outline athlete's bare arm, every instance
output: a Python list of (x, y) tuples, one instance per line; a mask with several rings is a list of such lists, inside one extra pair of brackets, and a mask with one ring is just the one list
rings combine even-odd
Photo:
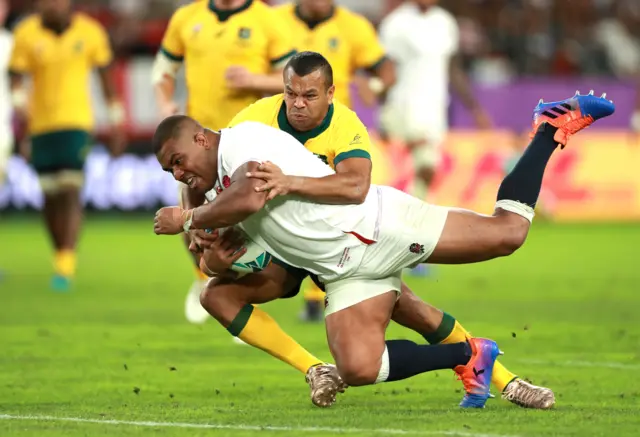
[[(280, 195), (294, 194), (323, 204), (358, 204), (363, 203), (369, 190), (372, 165), (368, 158), (355, 157), (346, 159), (338, 163), (335, 174), (319, 178), (292, 176), (284, 175), (279, 167), (270, 162), (262, 163), (255, 172), (250, 172), (247, 176), (256, 180), (256, 192), (268, 192), (268, 200)], [(260, 178), (267, 183), (259, 182)]]
[(258, 166), (259, 162), (251, 161), (238, 168), (234, 173), (231, 179), (231, 184), (216, 197), (214, 201), (193, 209), (192, 223), (191, 227), (197, 229), (216, 229), (231, 226), (241, 222), (264, 207), (267, 200), (266, 193), (256, 191), (255, 186), (259, 184), (260, 180), (246, 177), (246, 173), (255, 170)]

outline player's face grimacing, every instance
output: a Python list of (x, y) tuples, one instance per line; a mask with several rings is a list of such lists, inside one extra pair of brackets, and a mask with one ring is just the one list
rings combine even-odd
[(284, 81), (285, 89), (284, 98), (287, 114), (287, 118), (292, 127), (297, 130), (303, 132), (308, 131), (320, 125), (325, 117), (332, 102), (335, 88), (333, 85), (327, 88), (325, 78), (321, 70), (314, 71), (304, 76), (299, 76), (290, 68), (285, 70), (284, 77)]
[(204, 193), (214, 188), (216, 174), (210, 170), (215, 167), (215, 162), (211, 162), (211, 156), (210, 152), (211, 145), (204, 131), (200, 128), (193, 129), (185, 127), (178, 137), (167, 140), (157, 154), (157, 158), (163, 169), (171, 173), (176, 180), (185, 184), (195, 191)]

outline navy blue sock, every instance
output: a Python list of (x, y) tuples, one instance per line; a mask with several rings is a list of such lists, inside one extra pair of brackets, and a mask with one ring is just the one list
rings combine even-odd
[(395, 381), (405, 379), (423, 373), (430, 371), (444, 369), (452, 369), (459, 365), (466, 365), (471, 357), (471, 346), (467, 343), (440, 344), (430, 345), (420, 345), (408, 340), (386, 340), (389, 359), (389, 374), (386, 381)]
[(543, 123), (511, 172), (503, 180), (498, 191), (497, 200), (513, 200), (527, 205), (534, 209), (538, 199), (545, 169), (548, 162), (553, 152), (559, 144), (553, 139), (557, 128), (546, 123)]

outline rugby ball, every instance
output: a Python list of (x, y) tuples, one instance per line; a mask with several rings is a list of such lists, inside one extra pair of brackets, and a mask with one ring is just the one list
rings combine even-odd
[(252, 273), (261, 271), (269, 265), (273, 257), (245, 234), (245, 242), (244, 247), (246, 250), (245, 254), (231, 266), (231, 270), (241, 273)]

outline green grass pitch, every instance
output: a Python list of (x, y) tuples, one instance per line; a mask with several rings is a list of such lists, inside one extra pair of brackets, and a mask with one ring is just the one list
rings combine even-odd
[[(330, 410), (312, 407), (303, 375), (259, 351), (232, 343), (231, 337), (212, 320), (201, 327), (188, 324), (183, 318), (183, 299), (192, 279), (190, 265), (177, 237), (158, 237), (152, 234), (152, 214), (145, 217), (115, 216), (89, 219), (85, 227), (79, 255), (79, 271), (73, 292), (62, 294), (49, 291), (51, 252), (39, 219), (25, 215), (0, 220), (0, 267), (6, 273), (0, 284), (0, 436), (154, 436), (345, 435), (362, 436), (381, 435), (521, 437), (552, 436), (636, 436), (640, 422), (640, 270), (636, 248), (640, 247), (640, 225), (536, 225), (524, 247), (514, 256), (477, 265), (438, 267), (432, 279), (408, 280), (420, 296), (456, 316), (473, 334), (494, 338), (505, 352), (502, 360), (513, 372), (556, 390), (557, 406), (551, 411), (524, 410), (496, 397), (481, 411), (464, 411), (456, 407), (462, 395), (460, 383), (446, 370), (408, 380), (366, 388), (350, 388)], [(297, 321), (301, 298), (268, 304), (264, 307), (304, 346), (329, 361), (323, 325), (307, 325)], [(422, 340), (419, 336), (392, 325), (387, 337)]]

